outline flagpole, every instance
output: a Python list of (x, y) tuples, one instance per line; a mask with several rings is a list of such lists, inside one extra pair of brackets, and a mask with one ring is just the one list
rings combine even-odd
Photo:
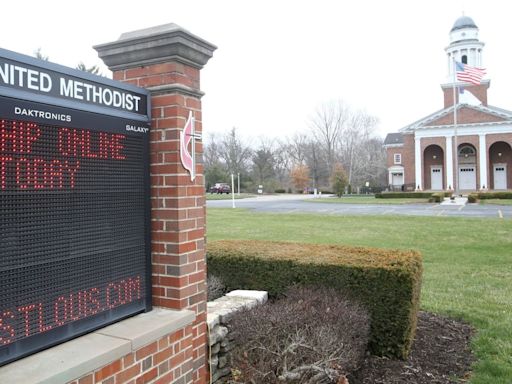
[(459, 195), (458, 194), (459, 188), (458, 177), (459, 179), (458, 158), (458, 151), (457, 128), (457, 111), (458, 101), (456, 91), (456, 76), (456, 66), (455, 57), (453, 57), (453, 91), (454, 119), (453, 123), (454, 127), (454, 146), (455, 150), (451, 152), (455, 154), (455, 183), (454, 188), (455, 196)]

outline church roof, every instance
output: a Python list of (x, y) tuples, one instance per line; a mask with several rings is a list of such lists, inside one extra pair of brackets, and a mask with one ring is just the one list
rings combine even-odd
[[(471, 123), (459, 123), (459, 125), (484, 124), (493, 124), (506, 123), (510, 124), (512, 121), (512, 111), (488, 105), (488, 106), (479, 105), (459, 104), (457, 110), (459, 111), (463, 108), (471, 109), (475, 111), (489, 116), (489, 122), (482, 121)], [(454, 107), (452, 106), (437, 111), (419, 120), (400, 129), (399, 132), (412, 132), (418, 129), (438, 127), (449, 125), (453, 125), (453, 121), (448, 124), (436, 124), (437, 121), (442, 121), (442, 118), (448, 115), (453, 115)]]
[(451, 32), (452, 32), (459, 29), (468, 28), (478, 28), (472, 18), (471, 18), (467, 16), (460, 16), (455, 22), (451, 30)]
[(403, 137), (402, 133), (388, 133), (384, 141), (384, 146), (396, 145), (400, 145), (403, 144)]

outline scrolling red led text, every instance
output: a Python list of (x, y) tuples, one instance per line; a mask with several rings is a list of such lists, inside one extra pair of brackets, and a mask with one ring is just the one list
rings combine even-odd
[(41, 302), (25, 304), (16, 308), (5, 309), (0, 312), (0, 346), (12, 343), (22, 338), (45, 332), (64, 325), (129, 303), (142, 298), (141, 278), (138, 276), (108, 283), (98, 287), (94, 287), (60, 296), (56, 298), (51, 302)]
[[(0, 189), (38, 190), (73, 189), (76, 184), (77, 176), (83, 159), (112, 160), (125, 160), (124, 147), (125, 135), (69, 128), (40, 126), (34, 123), (15, 121), (0, 120)], [(45, 154), (40, 153), (43, 146)]]

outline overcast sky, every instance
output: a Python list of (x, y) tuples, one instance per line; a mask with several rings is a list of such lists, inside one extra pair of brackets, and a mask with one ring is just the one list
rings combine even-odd
[(489, 104), (512, 110), (510, 28), (511, 2), (499, 0), (482, 1), (344, 0), (234, 0), (96, 1), (30, 1), (19, 0), (2, 3), (1, 47), (30, 55), (38, 48), (54, 62), (75, 67), (81, 60), (89, 66), (101, 63), (92, 45), (114, 41), (124, 32), (173, 22), (219, 47), (202, 72), (204, 132), (223, 132), (235, 126), (246, 137), (270, 136), (279, 137), (308, 130), (308, 121), (319, 104), (335, 99), (340, 99), (379, 118), (378, 134), (383, 136), (443, 107), (443, 98), (440, 84), (445, 81), (447, 67), (444, 49), (449, 44), (449, 32), (456, 19), (464, 13), (473, 18), (480, 30), (480, 40), (485, 42), (483, 61), (490, 79)]

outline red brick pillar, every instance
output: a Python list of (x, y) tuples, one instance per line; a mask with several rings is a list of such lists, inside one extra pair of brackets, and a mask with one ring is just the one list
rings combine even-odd
[(197, 314), (192, 328), (193, 338), (193, 380), (186, 383), (207, 383), (206, 328), (206, 269), (204, 237), (205, 233), (205, 193), (202, 160), (202, 143), (196, 140), (196, 178), (192, 182), (190, 175), (183, 167), (180, 160), (179, 133), (183, 130), (190, 110), (196, 120), (196, 133), (201, 133), (202, 129), (200, 78), (200, 70), (212, 56), (215, 46), (174, 24), (160, 26), (122, 34), (116, 42), (96, 46), (99, 56), (112, 71), (114, 79), (146, 88), (151, 92), (152, 127), (150, 132), (152, 227), (152, 273), (153, 305), (179, 310), (190, 309)]

